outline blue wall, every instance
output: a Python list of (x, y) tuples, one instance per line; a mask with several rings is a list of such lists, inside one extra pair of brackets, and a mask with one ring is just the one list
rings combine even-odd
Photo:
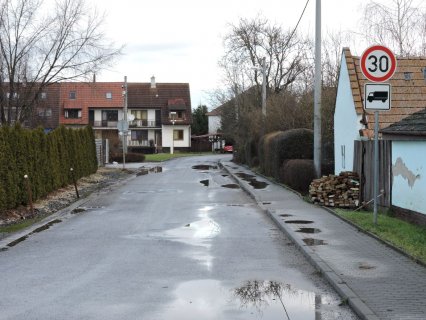
[(426, 141), (392, 141), (392, 172), (393, 176), (392, 193), (392, 205), (418, 212), (426, 215)]

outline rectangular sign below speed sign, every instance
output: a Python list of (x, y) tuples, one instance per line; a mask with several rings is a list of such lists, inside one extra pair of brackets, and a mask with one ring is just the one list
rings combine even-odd
[(386, 111), (391, 109), (391, 88), (390, 84), (366, 83), (364, 89), (364, 109), (367, 111), (371, 110), (372, 111)]

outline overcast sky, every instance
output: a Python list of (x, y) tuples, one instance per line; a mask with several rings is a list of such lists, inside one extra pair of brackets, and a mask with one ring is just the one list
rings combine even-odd
[[(252, 18), (260, 13), (270, 21), (282, 25), (285, 30), (294, 28), (306, 2), (302, 0), (216, 0), (212, 1), (194, 0), (87, 0), (89, 4), (95, 5), (98, 9), (106, 14), (106, 33), (116, 44), (125, 44), (124, 54), (112, 70), (104, 71), (96, 77), (98, 81), (122, 81), (126, 74), (129, 82), (149, 82), (152, 75), (156, 76), (156, 82), (186, 82), (190, 83), (192, 106), (194, 108), (201, 103), (209, 105), (207, 93), (221, 86), (221, 74), (217, 64), (223, 53), (222, 39), (229, 23), (235, 23), (241, 18)], [(322, 26), (324, 34), (328, 30), (356, 31), (361, 15), (361, 6), (367, 0), (322, 0)], [(315, 0), (310, 0), (298, 31), (313, 36), (315, 23)], [(354, 53), (362, 54), (353, 48)]]

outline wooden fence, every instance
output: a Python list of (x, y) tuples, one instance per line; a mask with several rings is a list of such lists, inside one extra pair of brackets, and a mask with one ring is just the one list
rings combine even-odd
[[(360, 193), (361, 201), (368, 202), (374, 198), (374, 141), (355, 141), (354, 146), (354, 166), (353, 170), (357, 172), (360, 178)], [(383, 207), (390, 207), (391, 203), (392, 171), (391, 173), (392, 164), (391, 141), (387, 140), (379, 140), (379, 196), (378, 206)], [(371, 202), (370, 208), (372, 208), (373, 202)]]

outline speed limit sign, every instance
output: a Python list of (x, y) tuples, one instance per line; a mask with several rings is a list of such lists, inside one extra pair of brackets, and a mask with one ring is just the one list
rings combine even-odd
[(396, 57), (389, 48), (379, 45), (375, 45), (365, 50), (361, 57), (360, 64), (362, 72), (367, 79), (374, 82), (383, 82), (391, 78), (395, 72), (396, 68)]

